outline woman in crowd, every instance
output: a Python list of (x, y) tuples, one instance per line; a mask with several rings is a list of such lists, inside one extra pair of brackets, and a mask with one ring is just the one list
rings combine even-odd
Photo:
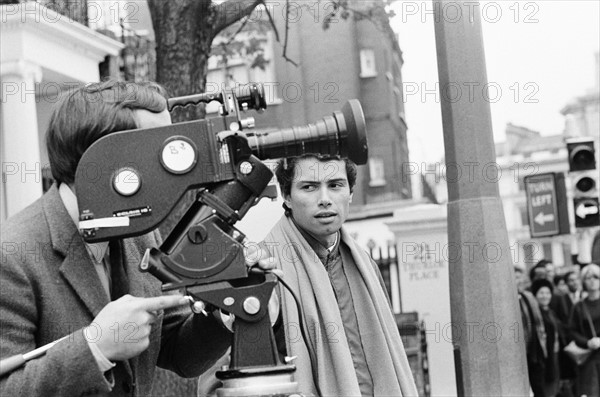
[(595, 396), (600, 396), (600, 339), (598, 336), (600, 332), (600, 266), (591, 264), (584, 267), (581, 272), (583, 288), (587, 293), (586, 298), (580, 301), (574, 306), (571, 314), (570, 323), (573, 338), (580, 347), (593, 350), (592, 354), (580, 368), (577, 383), (578, 395), (590, 397)]
[(540, 367), (541, 374), (537, 374), (544, 377), (544, 396), (548, 397), (552, 397), (556, 396), (559, 386), (559, 367), (558, 354), (560, 350), (559, 331), (559, 323), (554, 313), (550, 307), (550, 303), (552, 296), (553, 286), (551, 282), (546, 279), (537, 279), (532, 284), (531, 291), (538, 302), (542, 316), (546, 336), (545, 345), (545, 356), (544, 365)]

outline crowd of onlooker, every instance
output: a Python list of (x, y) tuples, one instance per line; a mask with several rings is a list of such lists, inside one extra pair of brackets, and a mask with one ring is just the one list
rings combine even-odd
[[(519, 296), (519, 302), (523, 323), (527, 354), (528, 373), (532, 392), (535, 397), (547, 397), (600, 396), (600, 328), (600, 267), (595, 264), (589, 264), (564, 274), (556, 274), (554, 266), (550, 261), (542, 260), (529, 270), (529, 279), (522, 268), (515, 266), (515, 274)], [(579, 366), (563, 349), (572, 342), (581, 348), (591, 350), (589, 357)]]

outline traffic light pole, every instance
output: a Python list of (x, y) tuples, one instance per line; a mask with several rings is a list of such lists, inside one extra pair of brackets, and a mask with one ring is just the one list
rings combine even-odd
[[(451, 312), (454, 350), (459, 394), (467, 396), (523, 396), (529, 393), (524, 337), (513, 274), (513, 268), (502, 204), (499, 196), (497, 178), (489, 172), (495, 165), (495, 151), (492, 132), (487, 81), (480, 18), (481, 9), (473, 6), (474, 2), (451, 2), (456, 16), (459, 9), (461, 18), (447, 18), (443, 10), (446, 2), (434, 0), (436, 45), (441, 99), (448, 188), (448, 234)], [(462, 96), (457, 99), (456, 89), (462, 89)]]

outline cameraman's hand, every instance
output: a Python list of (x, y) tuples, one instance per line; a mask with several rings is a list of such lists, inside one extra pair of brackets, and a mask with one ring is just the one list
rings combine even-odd
[(158, 311), (188, 303), (181, 295), (170, 295), (148, 298), (140, 298), (129, 295), (124, 296), (106, 305), (98, 314), (86, 331), (88, 342), (95, 343), (106, 358), (111, 361), (120, 361), (129, 359), (138, 355), (148, 348), (151, 325), (156, 321)]
[(268, 252), (264, 249), (255, 244), (253, 244), (245, 247), (244, 252), (245, 257), (247, 266), (252, 267), (256, 265), (263, 270), (272, 270), (277, 268), (276, 263), (274, 258), (270, 256)]

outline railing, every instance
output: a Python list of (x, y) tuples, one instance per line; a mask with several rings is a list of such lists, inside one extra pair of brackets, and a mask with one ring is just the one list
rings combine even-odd
[[(389, 297), (394, 301), (394, 292), (396, 292), (398, 297), (398, 302), (397, 306), (394, 306), (395, 311), (402, 312), (402, 304), (401, 297), (399, 290), (400, 281), (398, 276), (395, 283), (392, 282), (392, 273), (391, 268), (395, 266), (395, 274), (399, 276), (399, 270), (396, 245), (388, 244), (385, 250), (380, 247), (375, 251), (375, 243), (369, 245), (369, 253), (370, 255), (378, 266), (382, 276)], [(394, 287), (398, 288), (398, 291), (393, 291)], [(378, 256), (374, 254), (378, 252)]]

